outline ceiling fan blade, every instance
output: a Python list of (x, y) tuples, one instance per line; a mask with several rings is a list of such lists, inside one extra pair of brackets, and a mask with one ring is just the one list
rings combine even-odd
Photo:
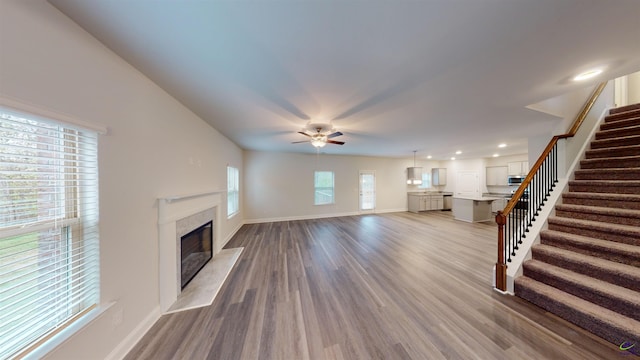
[(327, 140), (327, 143), (335, 144), (340, 145), (344, 145), (345, 143), (341, 141)]
[(343, 135), (344, 134), (338, 131), (336, 132), (335, 132), (331, 134), (327, 135), (327, 138), (331, 138)]
[(300, 131), (297, 133), (304, 135), (308, 137), (310, 137), (312, 136), (304, 132)]
[(309, 140), (303, 140), (305, 141), (300, 141), (292, 142), (292, 144), (303, 143), (309, 143)]

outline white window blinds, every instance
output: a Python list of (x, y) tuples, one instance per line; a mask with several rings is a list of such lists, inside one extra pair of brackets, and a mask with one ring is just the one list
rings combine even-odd
[(227, 216), (230, 217), (234, 215), (239, 212), (239, 172), (237, 168), (232, 167), (228, 166), (227, 169)]
[(315, 171), (314, 180), (314, 205), (322, 205), (333, 204), (335, 203), (334, 192), (334, 173), (331, 171)]
[(97, 136), (95, 132), (72, 128), (64, 125), (4, 112), (0, 107), (0, 359), (9, 358), (26, 351), (42, 340), (55, 333), (99, 303), (98, 191)]

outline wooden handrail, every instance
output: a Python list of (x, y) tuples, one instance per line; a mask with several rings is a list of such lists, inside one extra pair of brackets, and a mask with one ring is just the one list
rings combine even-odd
[(607, 84), (607, 82), (602, 82), (595, 88), (593, 93), (587, 102), (583, 107), (581, 111), (577, 116), (575, 121), (570, 129), (567, 133), (563, 135), (559, 135), (560, 138), (564, 138), (573, 137), (577, 132), (580, 127), (584, 121), (587, 115), (590, 111)]
[(577, 132), (584, 121), (587, 115), (606, 86), (608, 82), (603, 82), (598, 85), (575, 119), (572, 126), (566, 134), (557, 135), (552, 138), (549, 143), (518, 188), (502, 212), (505, 216), (509, 214), (515, 206), (519, 198), (523, 195), (526, 188), (530, 183), (536, 173), (559, 139), (573, 137)]
[(496, 265), (496, 288), (506, 292), (507, 281), (506, 283), (507, 267), (504, 257), (504, 226), (507, 220), (507, 217), (515, 207), (536, 174), (544, 162), (556, 145), (559, 139), (569, 138), (575, 135), (607, 84), (607, 82), (601, 82), (594, 90), (590, 97), (576, 117), (572, 125), (566, 134), (553, 136), (549, 143), (532, 167), (527, 175), (502, 211), (498, 211), (495, 219), (498, 226), (498, 257)]

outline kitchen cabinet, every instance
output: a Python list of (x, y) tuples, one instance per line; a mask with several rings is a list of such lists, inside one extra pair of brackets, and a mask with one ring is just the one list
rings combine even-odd
[(511, 176), (523, 176), (528, 174), (529, 170), (529, 165), (528, 161), (520, 161), (518, 162), (510, 162), (507, 164), (508, 170), (508, 175)]
[(443, 194), (409, 194), (408, 199), (408, 211), (416, 213), (421, 211), (438, 210), (442, 210), (444, 207)]
[(491, 203), (496, 199), (492, 197), (469, 198), (461, 197), (453, 197), (453, 211), (454, 219), (469, 222), (475, 222), (494, 221), (494, 218), (491, 212)]
[(429, 210), (441, 210), (444, 208), (443, 201), (443, 196), (441, 195), (431, 195), (430, 198), (430, 206)]
[(508, 177), (508, 166), (494, 166), (486, 168), (486, 186), (504, 186), (508, 185), (507, 179)]
[(428, 198), (428, 196), (424, 195), (409, 195), (408, 198), (408, 210), (411, 212), (418, 213), (416, 212), (428, 210), (427, 209), (426, 202)]
[(432, 168), (432, 184), (433, 186), (446, 185), (446, 181), (447, 177), (446, 172), (446, 168)]

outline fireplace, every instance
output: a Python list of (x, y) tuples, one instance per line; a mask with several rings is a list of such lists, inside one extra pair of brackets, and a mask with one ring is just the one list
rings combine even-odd
[(207, 263), (213, 257), (213, 244), (212, 221), (210, 221), (181, 237), (181, 288), (183, 289), (193, 278)]

